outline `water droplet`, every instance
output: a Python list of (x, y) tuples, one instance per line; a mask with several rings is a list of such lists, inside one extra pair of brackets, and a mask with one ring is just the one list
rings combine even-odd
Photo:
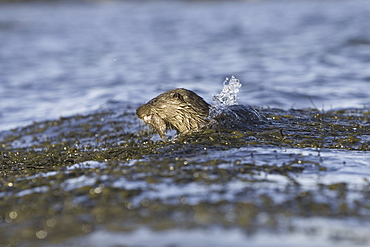
[(150, 204), (150, 203), (148, 199), (145, 199), (141, 201), (141, 205), (144, 207), (148, 207)]
[(98, 188), (95, 188), (93, 192), (96, 194), (100, 194), (102, 192), (102, 188), (100, 187), (96, 187)]
[(13, 220), (17, 218), (17, 212), (15, 211), (11, 211), (9, 214), (9, 218)]
[(231, 79), (228, 78), (227, 77), (223, 83), (223, 88), (220, 93), (216, 95), (213, 97), (213, 101), (218, 105), (225, 106), (232, 105), (236, 105), (238, 104), (237, 99), (238, 99), (237, 94), (239, 92), (239, 88), (243, 85), (239, 82), (240, 81), (233, 76), (232, 75)]
[(88, 233), (92, 231), (93, 229), (93, 225), (90, 223), (86, 223), (82, 224), (82, 228), (81, 226), (82, 231), (85, 231), (83, 232)]
[(45, 239), (47, 235), (47, 231), (43, 230), (38, 231), (36, 233), (36, 237), (39, 239)]
[(126, 205), (126, 208), (130, 210), (133, 209), (133, 204), (130, 202), (129, 201)]
[(56, 219), (55, 218), (51, 218), (46, 221), (46, 225), (49, 227), (54, 227), (56, 224)]
[(188, 204), (188, 198), (186, 197), (181, 197), (181, 200), (180, 198), (181, 203), (185, 205)]

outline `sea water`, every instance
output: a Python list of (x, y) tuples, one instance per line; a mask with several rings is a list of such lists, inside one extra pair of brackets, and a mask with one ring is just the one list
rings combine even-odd
[[(370, 95), (369, 87), (370, 1), (328, 1), (168, 1), (49, 2), (0, 4), (0, 131), (1, 146), (2, 211), (0, 226), (5, 226), (1, 240), (8, 245), (23, 237), (27, 239), (23, 244), (48, 244), (57, 242), (61, 245), (81, 246), (81, 242), (91, 246), (111, 245), (151, 246), (155, 238), (159, 244), (182, 246), (200, 244), (238, 246), (245, 242), (258, 246), (311, 246), (337, 246), (370, 245), (369, 211), (366, 205), (369, 197), (369, 152), (342, 148), (341, 142), (350, 143), (354, 148), (369, 141), (368, 124), (364, 119), (356, 119), (356, 113), (367, 117)], [(234, 132), (225, 136), (212, 131), (203, 138), (171, 143), (152, 142), (141, 130), (135, 111), (136, 107), (163, 92), (180, 86), (192, 90), (209, 102), (216, 93), (214, 105), (237, 106), (252, 105), (275, 117), (265, 132)], [(339, 136), (336, 131), (327, 132), (326, 141), (340, 144), (330, 148), (308, 148), (311, 141), (314, 145), (321, 140), (305, 140), (304, 136), (315, 136), (315, 131), (325, 131), (325, 127), (338, 128), (347, 137)], [(320, 117), (332, 108), (345, 110), (327, 116), (331, 123), (320, 122)], [(285, 146), (285, 141), (296, 140), (305, 148)], [(220, 82), (228, 75), (236, 75), (225, 82), (220, 93)], [(43, 154), (48, 155), (42, 163), (33, 161)], [(237, 147), (229, 144), (239, 139)], [(346, 115), (336, 122), (341, 113)], [(305, 111), (300, 108), (318, 108)], [(257, 207), (259, 214), (253, 215)]]
[(96, 110), (110, 102), (124, 102), (139, 105), (167, 90), (182, 87), (195, 91), (208, 102), (212, 102), (212, 96), (219, 92), (220, 79), (233, 74), (246, 84), (239, 91), (239, 103), (261, 107), (296, 108), (316, 108), (324, 110), (353, 107), (360, 108), (367, 107), (370, 103), (369, 79), (370, 39), (370, 28), (369, 1), (363, 0), (327, 1), (225, 1), (221, 2), (173, 1), (117, 1), (86, 3), (64, 2), (2, 3), (0, 9), (0, 131), (48, 119)]

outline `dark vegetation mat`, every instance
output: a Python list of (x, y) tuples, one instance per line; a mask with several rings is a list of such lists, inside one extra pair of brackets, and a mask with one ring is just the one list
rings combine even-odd
[[(117, 232), (130, 232), (144, 226), (157, 231), (175, 229), (200, 229), (216, 226), (223, 228), (238, 228), (249, 234), (267, 230), (285, 234), (295, 230), (293, 219), (315, 217), (327, 219), (355, 220), (366, 222), (370, 220), (370, 182), (365, 178), (357, 188), (341, 182), (315, 184), (310, 187), (302, 186), (299, 177), (303, 174), (325, 174), (334, 171), (330, 165), (323, 165), (321, 152), (367, 153), (370, 149), (370, 112), (365, 109), (349, 109), (323, 112), (312, 109), (292, 110), (260, 109), (270, 122), (247, 132), (229, 130), (219, 131), (209, 130), (190, 136), (179, 136), (167, 142), (156, 140), (136, 117), (132, 108), (123, 113), (115, 110), (102, 111), (86, 115), (77, 115), (33, 124), (29, 126), (0, 133), (0, 246), (40, 245), (40, 240), (55, 244), (86, 235), (100, 229)], [(350, 240), (359, 243), (370, 243), (370, 235)], [(302, 155), (299, 150), (310, 150), (317, 155)], [(340, 165), (337, 160), (329, 161), (334, 167)], [(333, 233), (332, 239), (341, 239)]]

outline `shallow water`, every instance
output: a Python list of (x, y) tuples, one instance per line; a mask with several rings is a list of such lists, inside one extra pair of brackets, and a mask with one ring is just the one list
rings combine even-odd
[[(260, 109), (271, 122), (261, 125), (253, 131), (237, 131), (227, 130), (220, 132), (210, 130), (190, 136), (179, 136), (171, 141), (162, 142), (140, 125), (134, 109), (117, 102), (111, 104), (104, 110), (90, 114), (37, 123), (26, 127), (0, 133), (2, 162), (0, 182), (5, 186), (0, 188), (2, 214), (0, 224), (3, 236), (0, 243), (19, 246), (64, 245), (112, 246), (123, 244), (130, 246), (159, 246), (168, 245), (183, 246), (197, 243), (201, 246), (216, 245), (242, 246), (240, 241), (246, 241), (254, 246), (274, 246), (282, 241), (281, 246), (310, 246), (313, 242), (317, 246), (367, 246), (370, 242), (370, 213), (369, 208), (370, 190), (369, 137), (370, 129), (369, 120), (370, 112), (362, 110), (333, 111), (324, 113), (314, 110), (302, 110)], [(155, 244), (150, 244), (150, 240), (158, 240)]]
[[(181, 2), (109, 2), (79, 3), (67, 2), (0, 4), (0, 119), (0, 199), (0, 245), (9, 246), (119, 246), (244, 246), (244, 242), (258, 246), (368, 246), (370, 242), (370, 165), (369, 161), (370, 119), (369, 63), (370, 57), (370, 1), (339, 1)], [(135, 117), (135, 108), (163, 91), (178, 87), (194, 90), (209, 102), (221, 90), (223, 79), (235, 75), (243, 85), (238, 95), (240, 104), (255, 105), (270, 120), (250, 131), (208, 131), (187, 137), (179, 136), (164, 143)]]

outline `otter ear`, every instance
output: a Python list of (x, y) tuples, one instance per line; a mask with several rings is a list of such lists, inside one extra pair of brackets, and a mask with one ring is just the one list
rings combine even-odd
[(185, 102), (184, 98), (183, 97), (180, 93), (175, 93), (174, 92), (173, 97), (179, 99), (181, 101)]

